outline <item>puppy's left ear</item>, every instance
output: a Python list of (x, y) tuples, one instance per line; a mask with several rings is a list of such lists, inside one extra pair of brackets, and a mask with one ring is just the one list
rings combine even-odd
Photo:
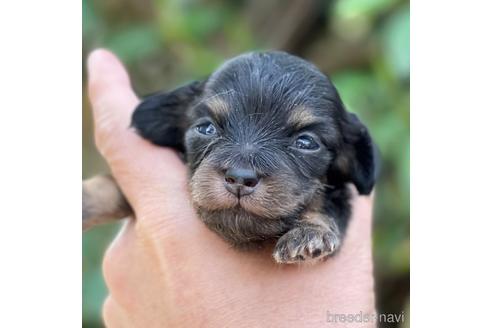
[(337, 181), (341, 183), (351, 182), (355, 185), (359, 193), (363, 195), (370, 194), (374, 186), (379, 170), (379, 152), (372, 140), (366, 127), (363, 125), (355, 114), (344, 111), (341, 122), (341, 127), (343, 142), (335, 160), (328, 173), (328, 181)]
[(158, 145), (173, 148), (184, 153), (184, 135), (187, 125), (186, 114), (188, 110), (202, 94), (206, 80), (204, 81), (195, 81), (169, 92), (162, 92), (144, 98), (135, 110), (132, 116), (132, 125), (142, 137)]

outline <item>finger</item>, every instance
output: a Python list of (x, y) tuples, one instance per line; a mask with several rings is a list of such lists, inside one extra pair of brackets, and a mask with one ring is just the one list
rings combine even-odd
[(120, 61), (111, 52), (104, 50), (97, 50), (92, 52), (88, 59), (89, 81), (89, 94), (94, 116), (96, 140), (97, 147), (108, 163), (118, 183), (134, 209), (158, 202), (163, 205), (180, 198), (186, 199), (186, 173), (184, 166), (174, 152), (164, 148), (154, 146), (140, 137), (129, 127), (132, 113), (138, 103), (138, 99), (131, 88), (129, 77)]
[[(165, 293), (168, 289), (167, 280), (162, 278), (161, 270), (162, 268), (160, 254), (161, 245), (154, 242), (150, 237), (146, 229), (141, 230), (135, 220), (127, 221), (104, 255), (103, 264), (103, 276), (109, 291), (110, 297), (119, 309), (136, 320), (143, 317), (149, 308), (159, 308), (160, 297), (156, 297), (155, 290)], [(112, 318), (111, 314), (119, 314), (113, 307), (115, 304), (108, 305), (108, 319)], [(138, 324), (133, 326), (149, 327), (149, 324)]]
[(130, 81), (125, 69), (121, 63), (113, 54), (108, 51), (100, 49), (92, 52), (89, 57), (88, 62), (89, 84), (89, 95), (92, 106), (95, 125), (96, 141), (101, 152), (105, 155), (125, 144), (126, 139), (125, 135), (130, 123), (131, 115), (139, 100), (131, 88)]
[(117, 304), (113, 298), (109, 295), (104, 302), (102, 310), (102, 315), (105, 327), (111, 328), (112, 327), (131, 327), (129, 318), (124, 310)]
[(131, 307), (133, 300), (128, 300), (127, 295), (131, 294), (132, 288), (130, 287), (136, 277), (133, 273), (135, 266), (130, 264), (137, 260), (135, 257), (135, 247), (136, 241), (135, 226), (133, 221), (129, 219), (124, 225), (119, 232), (106, 251), (103, 258), (102, 265), (102, 273), (108, 289), (113, 299), (118, 300), (118, 303), (127, 307)]

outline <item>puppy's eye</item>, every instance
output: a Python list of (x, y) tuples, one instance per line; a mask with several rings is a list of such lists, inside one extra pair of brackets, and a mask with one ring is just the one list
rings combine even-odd
[(308, 150), (313, 151), (319, 149), (320, 147), (319, 145), (312, 136), (306, 135), (300, 135), (295, 141), (295, 147), (302, 150)]
[(201, 134), (209, 136), (214, 135), (217, 133), (215, 126), (210, 122), (206, 122), (196, 126), (196, 130)]

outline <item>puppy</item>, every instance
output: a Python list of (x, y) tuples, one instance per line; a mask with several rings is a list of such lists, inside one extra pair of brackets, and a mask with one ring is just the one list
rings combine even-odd
[[(141, 136), (155, 144), (176, 149), (182, 153), (189, 169), (189, 185), (192, 202), (201, 220), (213, 231), (234, 246), (242, 249), (260, 245), (266, 241), (276, 240), (273, 256), (276, 262), (285, 264), (324, 259), (333, 254), (340, 248), (351, 212), (349, 184), (353, 184), (361, 195), (370, 194), (375, 182), (377, 157), (370, 135), (366, 128), (355, 115), (346, 111), (337, 91), (329, 79), (313, 65), (300, 58), (281, 52), (271, 51), (244, 54), (228, 61), (203, 81), (196, 81), (171, 91), (156, 94), (144, 99), (137, 107), (132, 118), (132, 125)], [(113, 200), (94, 197), (94, 189), (85, 183), (84, 188), (84, 221), (87, 226), (97, 223), (97, 218), (117, 211), (119, 215), (130, 208), (115, 185), (111, 188)], [(103, 184), (115, 184), (113, 179), (106, 177)], [(110, 202), (113, 210), (107, 209)]]

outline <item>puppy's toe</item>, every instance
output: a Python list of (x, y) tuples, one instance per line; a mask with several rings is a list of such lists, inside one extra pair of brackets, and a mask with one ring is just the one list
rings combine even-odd
[(296, 235), (289, 232), (285, 235), (280, 238), (277, 243), (274, 250), (273, 255), (274, 258), (277, 263), (292, 263), (299, 262), (304, 260), (304, 256), (301, 251), (301, 244), (298, 239)]
[(279, 239), (272, 255), (277, 263), (287, 264), (306, 262), (324, 259), (335, 252), (340, 247), (340, 238), (338, 234), (323, 227), (300, 227), (292, 230), (287, 233)]

